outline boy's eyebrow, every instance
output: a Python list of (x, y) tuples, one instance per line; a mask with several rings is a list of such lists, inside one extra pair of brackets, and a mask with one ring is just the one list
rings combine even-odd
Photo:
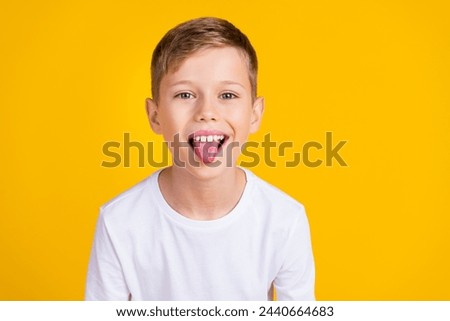
[(244, 85), (241, 84), (241, 83), (234, 81), (229, 80), (225, 80), (220, 82), (223, 84), (237, 85), (245, 89)]
[(191, 84), (194, 82), (187, 80), (182, 80), (178, 81), (169, 85), (172, 87), (173, 86), (187, 84)]

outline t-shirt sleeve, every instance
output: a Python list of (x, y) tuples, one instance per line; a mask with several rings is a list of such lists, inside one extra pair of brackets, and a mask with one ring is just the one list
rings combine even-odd
[(290, 230), (285, 248), (284, 259), (282, 266), (274, 281), (274, 286), (276, 290), (276, 294), (277, 300), (284, 301), (306, 301), (315, 300), (314, 290), (315, 282), (315, 269), (310, 237), (310, 233), (308, 221), (305, 213), (303, 207), (297, 220)]
[(123, 273), (122, 268), (108, 230), (103, 211), (101, 209), (99, 218), (97, 223), (95, 235), (89, 263), (88, 270), (85, 294), (85, 299), (90, 301), (93, 300), (105, 301), (110, 300), (129, 300), (129, 291), (126, 284)]

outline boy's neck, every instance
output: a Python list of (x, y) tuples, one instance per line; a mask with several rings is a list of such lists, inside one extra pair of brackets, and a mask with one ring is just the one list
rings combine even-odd
[(207, 179), (199, 178), (194, 176), (186, 170), (173, 166), (165, 169), (159, 174), (159, 187), (167, 203), (176, 211), (182, 215), (195, 220), (214, 220), (226, 215), (237, 205), (246, 185), (246, 175), (244, 171), (235, 167), (224, 170), (222, 174), (211, 179)]

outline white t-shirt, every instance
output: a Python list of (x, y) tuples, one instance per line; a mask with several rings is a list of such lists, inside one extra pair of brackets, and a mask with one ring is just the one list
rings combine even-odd
[(196, 221), (183, 216), (170, 207), (161, 193), (158, 182), (160, 170), (101, 207), (88, 270), (87, 284), (85, 296), (86, 300), (188, 300), (270, 300), (269, 293), (273, 284), (279, 300), (314, 300), (314, 286), (315, 274), (308, 222), (302, 205), (284, 193), (260, 179), (248, 170), (244, 169), (247, 179), (245, 189), (239, 202), (233, 210), (222, 218), (210, 221)]

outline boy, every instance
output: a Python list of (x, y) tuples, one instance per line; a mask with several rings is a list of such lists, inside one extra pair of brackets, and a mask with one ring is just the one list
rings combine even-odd
[(152, 99), (147, 99), (147, 113), (153, 132), (163, 135), (173, 155), (173, 165), (157, 172), (101, 207), (87, 278), (86, 300), (271, 300), (274, 287), (279, 300), (314, 300), (314, 267), (308, 224), (303, 206), (285, 194), (257, 177), (250, 171), (236, 166), (237, 158), (249, 134), (258, 130), (264, 106), (263, 97), (256, 98), (257, 59), (255, 51), (246, 36), (226, 20), (214, 18), (201, 18), (186, 22), (169, 31), (155, 48), (152, 59)]

